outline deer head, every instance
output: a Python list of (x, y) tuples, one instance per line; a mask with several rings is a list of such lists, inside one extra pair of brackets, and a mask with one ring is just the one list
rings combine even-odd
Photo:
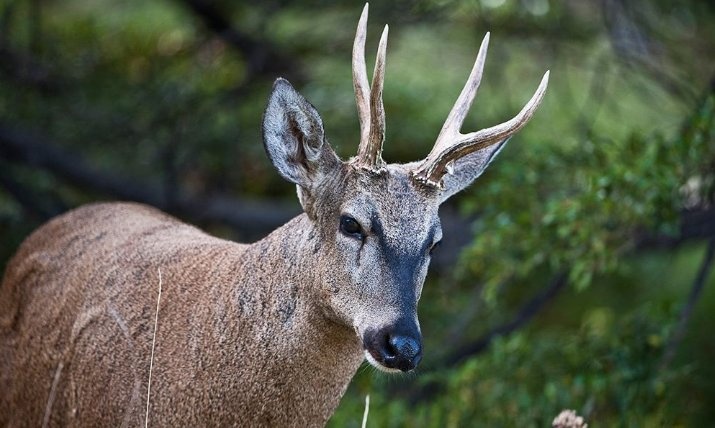
[(519, 114), (507, 122), (472, 133), (461, 134), (460, 130), (480, 83), (490, 35), (485, 36), (468, 80), (447, 118), (432, 150), (423, 161), (404, 164), (385, 164), (381, 155), (385, 132), (385, 116), (382, 97), (388, 27), (382, 32), (371, 87), (368, 83), (364, 54), (368, 9), (366, 4), (359, 22), (353, 48), (353, 79), (360, 125), (360, 142), (357, 156), (345, 162), (338, 157), (327, 141), (322, 121), (315, 108), (281, 78), (275, 82), (263, 120), (264, 145), (273, 164), (285, 179), (296, 184), (299, 199), (314, 228), (313, 253), (318, 266), (315, 272), (316, 294), (326, 312), (335, 320), (355, 330), (363, 345), (365, 356), (375, 367), (385, 371), (409, 371), (417, 365), (422, 355), (421, 336), (417, 314), (417, 307), (432, 251), (440, 241), (442, 235), (438, 213), (440, 204), (478, 178), (512, 135), (522, 128), (534, 114), (545, 93), (549, 76), (547, 71), (535, 93)]

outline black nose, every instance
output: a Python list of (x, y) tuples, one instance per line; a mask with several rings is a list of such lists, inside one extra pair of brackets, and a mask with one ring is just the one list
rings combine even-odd
[(373, 333), (367, 331), (364, 339), (365, 347), (373, 358), (386, 367), (399, 370), (406, 372), (415, 368), (421, 360), (422, 356), (421, 336), (416, 326), (408, 329), (392, 327), (383, 328)]
[(394, 368), (398, 368), (404, 372), (414, 369), (420, 361), (422, 357), (422, 352), (420, 340), (414, 337), (399, 335), (390, 335), (388, 340), (387, 353), (394, 355)]

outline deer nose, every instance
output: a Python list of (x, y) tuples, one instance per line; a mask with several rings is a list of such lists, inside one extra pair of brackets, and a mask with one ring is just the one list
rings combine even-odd
[[(392, 355), (392, 365), (386, 364), (391, 368), (396, 368), (404, 372), (414, 369), (418, 364), (422, 357), (422, 347), (419, 339), (410, 336), (402, 335), (390, 335), (387, 344), (387, 349), (388, 355)], [(386, 363), (391, 360), (387, 359)]]
[(391, 327), (383, 328), (375, 332), (369, 332), (364, 339), (365, 347), (372, 357), (382, 366), (392, 369), (397, 369), (404, 372), (414, 369), (419, 363), (422, 357), (421, 335), (415, 326), (411, 328), (401, 328)]

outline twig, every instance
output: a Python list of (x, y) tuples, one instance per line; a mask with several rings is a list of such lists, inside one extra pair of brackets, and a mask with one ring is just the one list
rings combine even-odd
[(149, 374), (147, 390), (146, 410), (145, 419), (145, 428), (149, 427), (148, 425), (150, 398), (151, 383), (153, 367), (154, 356), (156, 337), (157, 328), (158, 324), (158, 316), (159, 312), (161, 295), (162, 291), (162, 278), (160, 268), (158, 268), (159, 282), (159, 290), (157, 300), (153, 337), (152, 344), (151, 353)]
[(700, 266), (686, 303), (680, 313), (677, 325), (669, 340), (659, 369), (663, 370), (668, 367), (675, 355), (675, 352), (682, 340), (685, 333), (686, 327), (695, 305), (698, 301), (710, 272), (715, 256), (715, 237), (712, 237), (708, 242), (704, 257)]
[(661, 85), (661, 87), (675, 97), (681, 99), (689, 100), (694, 98), (694, 94), (687, 82), (680, 80), (665, 69), (668, 63), (667, 52), (664, 52), (664, 45), (654, 38), (653, 25), (647, 25), (647, 13), (645, 8), (633, 5), (629, 2), (622, 0), (606, 0), (601, 3), (604, 11), (604, 22), (613, 51), (622, 61), (625, 66), (641, 71)]

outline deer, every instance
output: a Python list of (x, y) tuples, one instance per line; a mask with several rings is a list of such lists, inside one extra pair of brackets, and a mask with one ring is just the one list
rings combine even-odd
[(55, 217), (28, 236), (7, 266), (0, 287), (0, 425), (7, 426), (228, 426), (325, 426), (357, 370), (364, 361), (387, 373), (412, 372), (424, 356), (417, 308), (433, 250), (441, 240), (439, 205), (477, 179), (506, 144), (533, 116), (547, 89), (548, 70), (532, 97), (515, 117), (501, 124), (463, 135), (460, 129), (480, 86), (490, 33), (484, 37), (471, 73), (427, 157), (418, 162), (388, 164), (381, 158), (386, 126), (383, 93), (388, 25), (381, 34), (371, 85), (368, 81), (365, 59), (368, 7), (366, 3), (359, 20), (352, 50), (352, 74), (360, 128), (358, 154), (342, 161), (327, 140), (319, 112), (283, 78), (275, 80), (262, 121), (263, 141), (269, 160), (283, 178), (295, 185), (303, 212), (256, 243), (246, 244), (215, 238), (156, 209), (131, 202), (93, 203)]

